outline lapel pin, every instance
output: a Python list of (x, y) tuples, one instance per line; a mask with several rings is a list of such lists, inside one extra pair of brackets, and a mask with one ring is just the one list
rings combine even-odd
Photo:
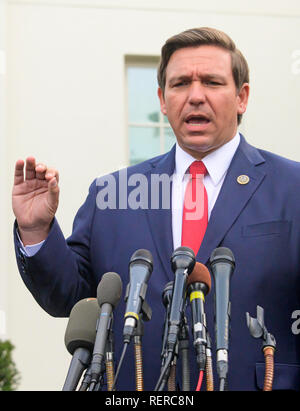
[(237, 182), (242, 185), (248, 184), (250, 180), (249, 176), (245, 175), (241, 175), (237, 177)]

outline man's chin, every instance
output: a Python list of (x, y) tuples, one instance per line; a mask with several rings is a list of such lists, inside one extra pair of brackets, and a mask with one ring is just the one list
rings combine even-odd
[(211, 152), (217, 149), (211, 142), (211, 140), (207, 138), (204, 137), (206, 136), (194, 136), (196, 137), (189, 138), (187, 141), (183, 142), (178, 142), (178, 143), (183, 150), (187, 152), (193, 156), (197, 158), (202, 158)]

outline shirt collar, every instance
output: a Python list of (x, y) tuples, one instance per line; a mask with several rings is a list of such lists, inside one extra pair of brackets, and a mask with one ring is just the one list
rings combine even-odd
[[(216, 150), (204, 157), (202, 160), (205, 165), (214, 185), (218, 185), (221, 180), (227, 171), (238, 146), (240, 142), (240, 138), (239, 132), (227, 143), (223, 145)], [(175, 174), (182, 180), (186, 172), (189, 167), (196, 159), (192, 156), (186, 152), (176, 143), (175, 164)]]

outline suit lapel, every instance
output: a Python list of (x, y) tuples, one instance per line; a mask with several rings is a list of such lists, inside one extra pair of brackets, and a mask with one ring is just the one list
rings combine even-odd
[[(166, 279), (169, 281), (173, 279), (173, 275), (170, 261), (173, 250), (172, 221), (171, 205), (172, 191), (172, 187), (170, 184), (169, 207), (163, 208), (162, 205), (163, 198), (161, 190), (159, 194), (159, 205), (158, 209), (153, 209), (150, 202), (151, 196), (151, 176), (156, 175), (160, 176), (165, 175), (169, 177), (173, 176), (175, 165), (175, 144), (171, 151), (164, 156), (158, 161), (152, 161), (152, 169), (148, 177), (148, 184), (149, 192), (148, 190), (149, 207), (146, 211), (146, 213), (154, 243), (156, 247), (157, 253), (160, 259), (159, 264), (164, 268), (166, 275)], [(164, 195), (166, 195), (165, 191)]]
[[(216, 202), (211, 214), (205, 235), (197, 256), (197, 260), (206, 264), (213, 250), (218, 247), (228, 231), (240, 214), (265, 177), (265, 173), (261, 171), (257, 165), (265, 161), (257, 149), (247, 144), (243, 136), (241, 136), (241, 142), (234, 156), (228, 171)], [(242, 175), (249, 176), (249, 182), (246, 184), (239, 184), (237, 178)]]

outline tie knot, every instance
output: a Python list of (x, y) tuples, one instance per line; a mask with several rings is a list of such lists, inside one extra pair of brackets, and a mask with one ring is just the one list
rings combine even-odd
[(191, 176), (192, 174), (192, 179), (195, 179), (198, 174), (198, 178), (207, 174), (207, 170), (203, 162), (201, 161), (195, 161), (190, 165), (189, 169)]

